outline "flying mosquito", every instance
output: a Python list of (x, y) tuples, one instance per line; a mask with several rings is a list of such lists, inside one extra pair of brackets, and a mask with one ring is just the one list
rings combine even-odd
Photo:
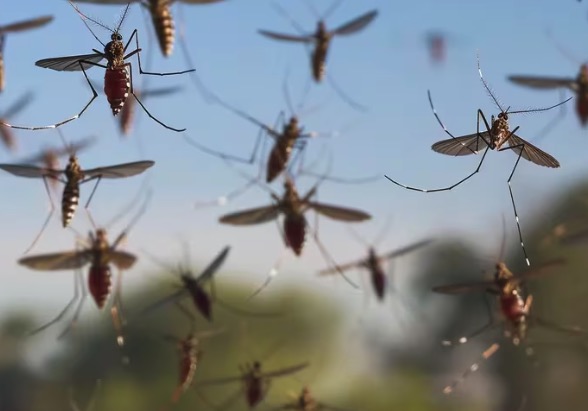
[[(93, 54), (88, 54), (44, 59), (36, 62), (37, 66), (48, 68), (58, 71), (82, 71), (93, 93), (92, 97), (79, 113), (67, 119), (51, 125), (31, 127), (27, 126), (15, 126), (4, 122), (0, 123), (10, 127), (20, 129), (35, 130), (55, 128), (79, 118), (90, 105), (98, 95), (87, 75), (86, 70), (96, 66), (106, 69), (104, 83), (104, 92), (109, 102), (113, 115), (117, 115), (122, 109), (130, 92), (150, 118), (164, 127), (177, 132), (185, 131), (185, 129), (176, 129), (165, 124), (152, 115), (138, 98), (133, 89), (132, 74), (132, 64), (124, 61), (136, 54), (140, 74), (164, 76), (181, 74), (196, 71), (193, 69), (177, 72), (159, 73), (143, 71), (141, 64), (137, 29), (133, 30), (128, 42), (124, 46), (120, 30), (131, 3), (125, 8), (119, 22), (114, 30), (85, 15), (70, 1), (72, 6), (80, 16), (84, 24), (92, 34), (104, 47), (104, 52), (92, 48)], [(90, 28), (86, 20), (90, 21), (99, 26), (112, 32), (111, 41), (106, 44), (102, 43)], [(126, 54), (126, 50), (135, 37), (136, 49)], [(99, 63), (104, 59), (108, 60), (106, 65)]]
[(88, 274), (88, 289), (98, 308), (103, 308), (111, 292), (112, 282), (112, 276), (111, 263), (119, 270), (117, 285), (114, 295), (111, 311), (113, 321), (117, 334), (117, 342), (121, 347), (124, 343), (120, 321), (121, 303), (120, 298), (122, 271), (130, 269), (135, 263), (138, 258), (133, 254), (116, 249), (126, 238), (131, 228), (146, 210), (147, 200), (141, 209), (131, 222), (119, 235), (113, 243), (108, 242), (106, 228), (95, 228), (95, 232), (90, 232), (87, 244), (80, 250), (76, 250), (25, 257), (18, 260), (19, 264), (35, 270), (46, 271), (54, 271), (76, 269), (74, 289), (74, 296), (63, 309), (54, 319), (29, 334), (34, 335), (62, 319), (74, 304), (78, 302), (74, 315), (68, 327), (61, 333), (59, 338), (63, 337), (76, 323), (87, 294), (84, 285), (80, 269), (90, 263)]
[(5, 74), (4, 55), (3, 55), (6, 38), (6, 34), (16, 32), (34, 29), (45, 25), (53, 20), (53, 16), (44, 16), (36, 18), (5, 25), (0, 27), (0, 93), (5, 89)]
[(116, 4), (123, 5), (135, 2), (139, 3), (148, 10), (151, 16), (153, 25), (159, 44), (163, 56), (168, 57), (172, 54), (175, 38), (175, 27), (173, 18), (171, 12), (171, 5), (175, 2), (181, 2), (187, 4), (206, 4), (215, 3), (224, 0), (75, 0), (76, 2), (91, 3), (110, 5)]
[[(271, 379), (284, 376), (295, 373), (309, 366), (309, 363), (307, 362), (283, 368), (278, 370), (263, 372), (261, 362), (256, 361), (251, 364), (246, 364), (240, 367), (241, 375), (233, 377), (201, 381), (195, 385), (198, 386), (222, 384), (241, 381), (244, 387), (235, 395), (241, 395), (244, 391), (249, 408), (253, 408), (263, 400), (269, 391)], [(227, 400), (225, 405), (230, 404), (237, 396), (232, 396)], [(221, 406), (220, 409), (226, 408)]]
[(305, 386), (302, 389), (299, 395), (295, 399), (295, 400), (270, 409), (270, 411), (288, 410), (301, 411), (344, 411), (343, 409), (326, 404), (318, 401), (314, 398), (310, 392), (309, 388)]
[[(320, 83), (325, 78), (326, 72), (326, 64), (327, 56), (331, 40), (336, 36), (341, 36), (353, 34), (359, 32), (374, 20), (378, 13), (376, 9), (362, 15), (332, 30), (328, 30), (324, 21), (328, 15), (332, 13), (341, 2), (337, 0), (321, 18), (313, 9), (318, 18), (316, 31), (310, 34), (301, 28), (300, 26), (287, 16), (287, 13), (277, 6), (279, 12), (287, 17), (291, 22), (299, 35), (284, 34), (266, 30), (258, 30), (259, 33), (274, 40), (297, 42), (315, 46), (310, 56), (312, 76), (316, 83)], [(344, 100), (353, 107), (363, 109), (363, 107), (353, 102), (347, 97), (342, 92), (331, 79), (332, 86)]]
[(41, 230), (25, 253), (32, 249), (48, 224), (55, 209), (47, 181), (55, 180), (64, 184), (61, 204), (62, 208), (61, 222), (64, 228), (68, 227), (72, 220), (78, 205), (81, 185), (91, 181), (96, 180), (94, 187), (85, 205), (87, 210), (101, 179), (113, 179), (124, 178), (140, 174), (150, 167), (154, 165), (154, 161), (141, 161), (83, 170), (75, 153), (70, 151), (69, 161), (65, 169), (55, 169), (22, 164), (0, 164), (0, 169), (20, 177), (31, 178), (42, 178), (50, 201), (51, 208)]
[(576, 96), (576, 111), (582, 126), (585, 127), (588, 123), (588, 64), (582, 64), (576, 78), (566, 77), (552, 77), (540, 76), (514, 75), (508, 76), (508, 79), (516, 84), (535, 89), (567, 89), (572, 91)]
[[(10, 106), (4, 113), (0, 114), (0, 121), (3, 122), (8, 121), (12, 117), (16, 115), (24, 109), (30, 102), (32, 100), (33, 94), (29, 92), (20, 97), (17, 101)], [(6, 127), (0, 124), (0, 138), (7, 149), (12, 152), (16, 150), (16, 139), (12, 130), (8, 127)]]
[(381, 302), (389, 289), (388, 276), (384, 268), (384, 264), (390, 260), (401, 256), (416, 250), (429, 244), (433, 240), (426, 239), (392, 251), (378, 255), (373, 245), (368, 247), (368, 257), (352, 262), (339, 265), (334, 268), (330, 268), (320, 271), (318, 275), (329, 275), (352, 269), (362, 268), (368, 270), (373, 289), (377, 297)]
[[(562, 259), (555, 259), (539, 265), (517, 277), (510, 271), (504, 262), (500, 261), (496, 265), (493, 279), (482, 281), (438, 286), (433, 288), (434, 292), (449, 294), (458, 294), (472, 292), (484, 292), (496, 296), (498, 300), (502, 319), (495, 319), (490, 313), (490, 321), (478, 330), (466, 337), (462, 337), (456, 341), (443, 341), (444, 345), (464, 344), (473, 338), (488, 330), (504, 324), (504, 336), (512, 341), (513, 345), (518, 346), (525, 341), (529, 326), (539, 326), (574, 335), (584, 335), (583, 331), (577, 327), (568, 327), (549, 322), (531, 313), (531, 307), (534, 296), (525, 293), (522, 287), (527, 280), (547, 273), (549, 269), (563, 265), (566, 261)], [(479, 368), (479, 363), (474, 363), (463, 373), (461, 377), (444, 388), (444, 393), (449, 394), (473, 372)], [(494, 342), (482, 354), (482, 360), (488, 360), (500, 347), (499, 343)], [(527, 353), (532, 355), (532, 348), (528, 345)]]
[[(483, 76), (478, 58), (478, 71), (483, 85), (500, 111), (496, 118), (493, 114), (489, 124), (481, 109), (477, 109), (477, 128), (476, 133), (457, 137), (450, 133), (438, 116), (432, 102), (430, 91), (428, 93), (429, 102), (436, 119), (443, 129), (451, 138), (433, 144), (432, 149), (438, 153), (455, 156), (461, 156), (473, 154), (478, 154), (483, 147), (485, 149), (477, 167), (472, 173), (453, 184), (442, 188), (430, 189), (425, 189), (408, 186), (400, 183), (385, 175), (387, 179), (393, 183), (406, 189), (427, 193), (448, 191), (460, 185), (478, 173), (489, 149), (499, 151), (512, 150), (518, 157), (507, 181), (517, 227), (520, 243), (528, 266), (530, 262), (524, 244), (517, 211), (511, 186), (511, 182), (521, 157), (538, 165), (557, 169), (561, 165), (555, 158), (515, 134), (520, 127), (516, 127), (511, 131), (508, 124), (509, 115), (520, 113), (531, 113), (549, 110), (566, 103), (570, 98), (551, 107), (525, 110), (511, 111), (510, 107), (503, 109), (489, 87)], [(483, 121), (486, 131), (480, 131), (480, 117)], [(502, 146), (508, 142), (507, 148)]]

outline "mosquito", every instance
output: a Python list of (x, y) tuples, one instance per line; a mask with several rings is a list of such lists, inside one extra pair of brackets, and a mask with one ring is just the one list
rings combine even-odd
[(343, 409), (326, 404), (322, 402), (317, 401), (312, 395), (309, 388), (305, 386), (301, 391), (294, 401), (280, 405), (280, 406), (273, 408), (269, 411), (287, 410), (302, 411), (344, 411)]
[[(226, 246), (204, 270), (196, 277), (192, 273), (186, 263), (186, 266), (180, 266), (175, 270), (159, 262), (165, 269), (178, 272), (182, 283), (179, 290), (163, 298), (141, 310), (138, 316), (144, 315), (173, 302), (177, 304), (184, 297), (189, 296), (194, 306), (200, 314), (209, 321), (212, 321), (212, 300), (230, 310), (240, 314), (254, 316), (274, 316), (277, 314), (272, 314), (254, 313), (235, 308), (223, 302), (217, 297), (213, 283), (214, 276), (226, 259), (230, 250), (230, 246)], [(206, 283), (211, 283), (211, 289), (209, 294), (204, 287)]]
[(6, 34), (9, 33), (23, 31), (37, 28), (47, 24), (53, 20), (53, 16), (43, 16), (19, 22), (1, 26), (0, 27), (0, 93), (5, 89), (5, 77), (4, 54), (3, 56)]
[[(70, 1), (72, 6), (80, 16), (84, 24), (92, 34), (104, 47), (104, 52), (92, 48), (93, 53), (89, 54), (52, 58), (40, 60), (34, 63), (38, 66), (59, 71), (82, 71), (93, 93), (92, 97), (79, 113), (67, 119), (48, 126), (15, 126), (4, 122), (0, 123), (13, 128), (31, 130), (37, 130), (55, 128), (79, 118), (92, 103), (98, 94), (87, 75), (86, 70), (96, 66), (106, 69), (104, 83), (104, 92), (109, 102), (113, 115), (119, 114), (125, 103), (130, 92), (150, 118), (164, 127), (177, 132), (185, 131), (185, 129), (177, 129), (169, 126), (159, 120), (149, 112), (134, 92), (132, 77), (132, 63), (124, 61), (136, 54), (140, 74), (163, 76), (183, 74), (194, 71), (193, 69), (177, 72), (159, 73), (143, 71), (141, 64), (137, 29), (133, 30), (128, 42), (124, 46), (120, 30), (129, 8), (130, 2), (125, 8), (119, 22), (114, 30), (95, 20), (85, 15)], [(90, 28), (86, 20), (112, 32), (111, 41), (106, 44), (102, 43)], [(136, 49), (126, 54), (133, 37), (136, 43)], [(99, 63), (104, 59), (108, 60), (106, 65)]]
[(75, 0), (76, 2), (91, 3), (106, 4), (110, 5), (114, 4), (118, 4), (122, 5), (135, 2), (140, 4), (148, 10), (151, 16), (154, 30), (156, 34), (162, 55), (168, 57), (172, 54), (175, 40), (175, 27), (173, 18), (171, 12), (171, 5), (175, 2), (181, 2), (187, 4), (206, 4), (215, 3), (224, 0)]
[[(8, 121), (12, 117), (16, 115), (24, 109), (30, 102), (32, 100), (33, 94), (29, 92), (20, 97), (17, 101), (10, 106), (4, 113), (0, 114), (0, 122)], [(7, 149), (12, 152), (16, 150), (16, 139), (13, 132), (10, 128), (0, 125), (0, 138)]]
[[(516, 347), (524, 342), (530, 325), (539, 326), (557, 331), (575, 335), (583, 335), (584, 331), (577, 327), (568, 327), (549, 322), (531, 313), (531, 308), (533, 300), (533, 296), (529, 294), (525, 296), (522, 286), (526, 280), (547, 273), (549, 269), (563, 265), (566, 261), (560, 258), (545, 262), (518, 276), (514, 275), (502, 261), (496, 264), (493, 279), (484, 281), (446, 285), (434, 287), (432, 291), (447, 294), (457, 294), (480, 291), (496, 296), (499, 303), (502, 319), (496, 319), (491, 315), (488, 323), (467, 337), (462, 337), (455, 341), (443, 341), (443, 345), (465, 344), (473, 338), (488, 330), (503, 324), (505, 325), (504, 334)], [(465, 380), (469, 374), (478, 370), (480, 364), (476, 362), (469, 367), (459, 378), (444, 388), (443, 393), (448, 394), (453, 392), (457, 386)], [(483, 353), (481, 359), (488, 360), (500, 347), (500, 343), (494, 342)], [(528, 345), (527, 354), (531, 355), (533, 351)]]
[[(120, 347), (124, 345), (120, 320), (121, 305), (120, 294), (120, 283), (122, 276), (121, 271), (131, 269), (138, 258), (133, 254), (116, 249), (127, 237), (130, 230), (145, 211), (150, 195), (140, 210), (130, 223), (111, 244), (108, 240), (106, 228), (95, 228), (95, 232), (90, 232), (85, 246), (80, 250), (76, 250), (31, 256), (21, 258), (18, 263), (31, 269), (41, 271), (78, 270), (90, 263), (88, 278), (88, 288), (93, 299), (99, 309), (103, 309), (111, 292), (112, 282), (112, 275), (111, 264), (115, 266), (119, 271), (118, 279), (111, 310), (114, 325), (117, 332), (117, 342)], [(62, 319), (77, 301), (77, 306), (73, 317), (68, 327), (60, 334), (59, 338), (65, 336), (76, 324), (87, 294), (80, 271), (76, 271), (73, 297), (59, 314), (54, 319), (33, 331), (29, 335), (37, 334)]]
[[(379, 255), (376, 250), (376, 246), (381, 240), (383, 236), (379, 235), (377, 240), (372, 244), (368, 244), (353, 231), (350, 232), (363, 244), (368, 248), (368, 253), (367, 257), (348, 263), (338, 265), (334, 268), (330, 268), (320, 271), (318, 275), (329, 275), (347, 271), (351, 269), (366, 269), (369, 273), (372, 286), (377, 298), (382, 302), (389, 288), (389, 279), (384, 268), (384, 264), (393, 259), (405, 255), (429, 244), (434, 240), (430, 239), (422, 240), (383, 254)], [(387, 223), (383, 228), (382, 235), (389, 228)]]
[[(211, 380), (207, 380), (198, 382), (197, 386), (222, 384), (241, 381), (244, 387), (236, 394), (239, 395), (244, 391), (248, 406), (252, 409), (264, 399), (270, 387), (271, 379), (288, 375), (295, 373), (309, 366), (308, 362), (298, 364), (272, 371), (262, 371), (262, 366), (260, 361), (255, 361), (252, 363), (248, 363), (240, 367), (241, 375), (239, 376)], [(233, 401), (235, 397), (230, 397), (227, 404)]]
[[(520, 113), (530, 113), (546, 111), (566, 103), (569, 99), (550, 107), (525, 110), (510, 111), (510, 107), (503, 109), (483, 77), (478, 58), (478, 71), (484, 87), (500, 111), (496, 118), (493, 114), (489, 124), (481, 109), (477, 109), (477, 128), (476, 133), (457, 137), (450, 133), (440, 119), (434, 107), (431, 97), (430, 91), (428, 91), (429, 103), (436, 119), (443, 129), (451, 138), (433, 144), (432, 149), (438, 153), (455, 156), (461, 156), (473, 154), (478, 154), (481, 149), (485, 148), (479, 163), (474, 171), (457, 182), (443, 188), (429, 189), (424, 189), (405, 185), (398, 182), (386, 175), (387, 179), (393, 183), (406, 189), (427, 193), (449, 191), (465, 182), (478, 173), (489, 149), (499, 151), (511, 150), (517, 155), (517, 159), (507, 181), (521, 246), (528, 267), (530, 263), (524, 244), (517, 211), (511, 186), (511, 182), (521, 157), (538, 165), (556, 169), (561, 165), (555, 158), (515, 134), (520, 127), (516, 127), (511, 131), (508, 124), (509, 115)], [(480, 117), (483, 121), (486, 131), (480, 131)], [(508, 142), (507, 148), (502, 146)]]
[[(325, 20), (339, 5), (341, 1), (337, 1), (328, 9), (322, 17), (313, 9), (318, 19), (316, 31), (310, 34), (303, 29), (287, 15), (288, 14), (276, 4), (277, 10), (288, 19), (299, 34), (297, 35), (285, 34), (264, 30), (258, 30), (259, 33), (274, 40), (297, 42), (315, 46), (310, 56), (311, 69), (313, 78), (316, 83), (322, 82), (326, 74), (326, 64), (327, 56), (331, 40), (336, 36), (341, 36), (353, 34), (359, 32), (372, 22), (378, 14), (377, 10), (370, 11), (332, 30), (328, 30), (326, 26)], [(329, 76), (329, 78), (333, 87), (346, 102), (356, 109), (365, 110), (364, 107), (352, 101), (347, 96), (346, 97)]]
[[(332, 219), (347, 222), (359, 222), (371, 219), (371, 215), (361, 210), (320, 203), (310, 199), (316, 195), (319, 183), (310, 189), (304, 196), (300, 197), (293, 181), (290, 177), (286, 177), (284, 183), (284, 195), (280, 197), (269, 189), (274, 204), (228, 214), (219, 218), (220, 223), (234, 225), (249, 225), (265, 223), (276, 219), (280, 214), (284, 215), (282, 236), (286, 246), (292, 250), (296, 256), (300, 256), (306, 240), (306, 235), (309, 228), (304, 212), (312, 209), (316, 212)], [(277, 268), (273, 267), (265, 283), (253, 294), (255, 295), (264, 288), (275, 274)], [(315, 233), (313, 237), (325, 257), (329, 256)], [(348, 282), (352, 284), (342, 272), (341, 274)], [(332, 261), (332, 258), (328, 257), (327, 260)]]
[(62, 211), (61, 216), (62, 226), (65, 228), (69, 226), (77, 209), (80, 193), (80, 185), (96, 180), (94, 187), (85, 205), (86, 211), (101, 179), (114, 179), (130, 177), (140, 174), (150, 167), (154, 165), (154, 161), (141, 161), (83, 170), (74, 151), (70, 151), (69, 161), (65, 169), (55, 169), (22, 164), (0, 164), (0, 169), (20, 177), (31, 178), (42, 178), (50, 201), (51, 208), (39, 233), (31, 245), (24, 253), (30, 252), (46, 228), (55, 209), (48, 184), (52, 180), (63, 183), (64, 187), (61, 204)]

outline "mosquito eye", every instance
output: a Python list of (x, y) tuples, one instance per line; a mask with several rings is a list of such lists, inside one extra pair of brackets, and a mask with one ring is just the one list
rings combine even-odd
[(122, 40), (122, 36), (121, 35), (117, 35), (117, 40), (121, 41)]

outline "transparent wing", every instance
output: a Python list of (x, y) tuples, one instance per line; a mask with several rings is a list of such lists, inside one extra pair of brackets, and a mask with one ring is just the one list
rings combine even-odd
[(141, 173), (150, 167), (154, 165), (154, 161), (139, 161), (137, 162), (127, 163), (106, 167), (102, 167), (86, 170), (84, 170), (84, 174), (87, 178), (95, 176), (99, 176), (102, 178), (121, 178), (133, 176)]
[(183, 288), (163, 298), (141, 310), (138, 315), (143, 315), (156, 309), (164, 306), (181, 298), (188, 292), (188, 288)]
[(457, 294), (480, 291), (485, 291), (489, 290), (498, 291), (498, 290), (495, 284), (491, 279), (487, 281), (473, 282), (467, 283), (449, 284), (451, 285), (437, 286), (432, 288), (432, 291), (439, 293), (448, 294)]
[(357, 268), (364, 267), (366, 263), (366, 259), (365, 258), (341, 265), (337, 265), (337, 267), (328, 269), (322, 270), (317, 273), (320, 275), (326, 275), (337, 274), (341, 272), (341, 271), (345, 271), (353, 268)]
[(65, 171), (61, 170), (57, 170), (46, 168), (27, 165), (4, 164), (0, 164), (0, 169), (20, 177), (33, 178), (41, 178), (45, 176), (49, 176), (58, 177)]
[(314, 36), (312, 35), (301, 36), (285, 34), (273, 32), (265, 30), (258, 30), (258, 33), (270, 38), (278, 40), (290, 41), (295, 42), (310, 43), (314, 41)]
[(309, 366), (309, 362), (305, 362), (292, 366), (273, 371), (267, 372), (262, 373), (262, 377), (267, 378), (271, 378), (278, 377), (294, 373), (299, 371)]
[(82, 66), (86, 70), (95, 66), (92, 64), (82, 62), (80, 66), (78, 62), (82, 60), (94, 63), (99, 63), (104, 57), (100, 54), (93, 53), (93, 54), (78, 55), (62, 57), (57, 57), (38, 60), (35, 64), (40, 67), (53, 69), (59, 71), (80, 71)]
[(113, 250), (109, 250), (108, 257), (111, 262), (119, 269), (123, 270), (131, 268), (138, 258), (134, 255), (123, 251)]
[(371, 219), (371, 215), (363, 211), (354, 209), (330, 205), (323, 204), (321, 203), (308, 201), (307, 205), (312, 208), (317, 212), (323, 215), (336, 220), (347, 221), (362, 221), (366, 220)]
[(73, 269), (82, 267), (90, 261), (92, 257), (91, 251), (84, 251), (80, 252), (74, 251), (69, 252), (65, 252), (39, 255), (35, 256), (25, 257), (18, 260), (19, 264), (26, 266), (32, 269), (45, 271), (60, 270)]
[(405, 254), (427, 245), (433, 241), (432, 239), (426, 239), (428, 240), (423, 240), (409, 245), (393, 251), (383, 254), (378, 259), (383, 260), (394, 258)]
[(37, 18), (19, 22), (0, 27), (0, 34), (10, 32), (14, 32), (26, 30), (39, 27), (48, 23), (53, 20), (53, 16), (44, 16)]
[(524, 279), (536, 277), (541, 275), (548, 274), (551, 269), (555, 267), (559, 267), (565, 264), (566, 260), (562, 258), (555, 258), (557, 259), (550, 260), (522, 273), (517, 279), (518, 283), (519, 282), (526, 280)]
[(378, 14), (378, 10), (373, 10), (366, 13), (340, 26), (332, 31), (331, 33), (338, 35), (347, 35), (355, 33), (361, 30), (367, 26)]
[(206, 268), (198, 277), (196, 280), (200, 282), (206, 281), (211, 278), (222, 265), (226, 259), (230, 250), (230, 246), (226, 246), (217, 256)]
[(432, 145), (432, 149), (436, 152), (447, 155), (460, 156), (478, 153), (481, 150), (486, 148), (487, 146), (484, 140), (488, 141), (489, 133), (487, 132), (479, 132), (484, 138), (480, 138), (477, 134), (472, 134), (440, 141)]
[(279, 209), (277, 205), (272, 205), (243, 211), (230, 214), (220, 217), (219, 221), (222, 223), (236, 225), (243, 225), (258, 224), (270, 221), (278, 217)]
[(575, 92), (576, 92), (580, 89), (576, 80), (572, 78), (557, 78), (551, 77), (529, 76), (514, 75), (508, 77), (509, 80), (517, 84), (537, 89), (544, 89), (567, 88)]
[(508, 140), (509, 146), (513, 147), (512, 151), (520, 155), (527, 160), (539, 165), (554, 168), (558, 168), (560, 165), (558, 161), (553, 157), (545, 152), (519, 137), (513, 134)]

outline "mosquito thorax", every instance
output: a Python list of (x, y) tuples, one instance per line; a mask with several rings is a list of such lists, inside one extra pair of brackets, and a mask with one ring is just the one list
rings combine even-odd
[(294, 138), (297, 138), (299, 133), (300, 133), (299, 126), (298, 118), (296, 116), (292, 116), (289, 122), (285, 125), (284, 130), (284, 135)]
[(83, 173), (76, 156), (72, 154), (69, 158), (68, 164), (66, 165), (65, 172), (66, 177), (69, 181), (83, 178)]
[(578, 75), (578, 83), (585, 85), (588, 85), (588, 64), (582, 64)]
[(322, 40), (326, 40), (328, 37), (328, 33), (325, 22), (321, 20), (317, 24), (317, 30), (315, 36), (317, 39)]
[(122, 42), (122, 36), (118, 33), (114, 32), (111, 36), (111, 42), (107, 43), (104, 49), (104, 53), (108, 61), (109, 67), (116, 67), (120, 66), (125, 63), (123, 58), (124, 54), (124, 46)]

